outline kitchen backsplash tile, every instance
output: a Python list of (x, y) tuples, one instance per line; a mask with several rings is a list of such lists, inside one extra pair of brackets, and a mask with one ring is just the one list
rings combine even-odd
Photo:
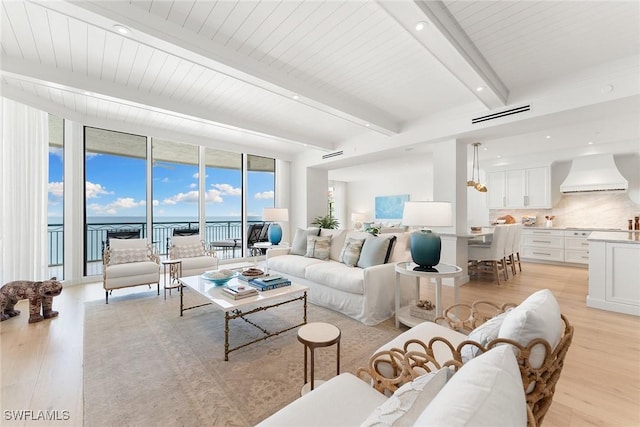
[(519, 222), (523, 215), (535, 215), (537, 219), (536, 226), (545, 226), (545, 216), (555, 216), (553, 227), (613, 228), (626, 230), (628, 226), (628, 220), (640, 215), (640, 206), (630, 199), (627, 193), (590, 193), (582, 195), (564, 195), (554, 208), (550, 209), (529, 210), (523, 209), (510, 209), (490, 210), (489, 215), (491, 223), (501, 216), (508, 214), (513, 216)]

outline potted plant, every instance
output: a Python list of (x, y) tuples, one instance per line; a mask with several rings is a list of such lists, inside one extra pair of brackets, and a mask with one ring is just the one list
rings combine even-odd
[(322, 216), (316, 217), (312, 223), (312, 225), (316, 225), (324, 229), (336, 229), (340, 226), (338, 220), (330, 215), (324, 215), (326, 216)]

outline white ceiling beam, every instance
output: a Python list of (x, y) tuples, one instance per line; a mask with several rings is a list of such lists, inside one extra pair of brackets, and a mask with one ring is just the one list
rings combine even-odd
[(333, 144), (325, 141), (309, 140), (308, 136), (287, 131), (279, 128), (251, 123), (233, 116), (196, 107), (190, 104), (171, 100), (165, 97), (145, 92), (135, 91), (123, 86), (71, 72), (63, 71), (57, 68), (36, 64), (16, 58), (4, 57), (0, 64), (0, 70), (10, 76), (20, 79), (29, 80), (39, 83), (46, 83), (55, 87), (65, 88), (80, 94), (87, 92), (115, 101), (124, 103), (139, 108), (156, 110), (161, 113), (168, 113), (185, 118), (196, 118), (218, 127), (246, 133), (290, 143), (309, 146), (324, 150), (331, 150), (335, 148)]
[[(432, 0), (396, 1), (377, 0), (379, 5), (404, 28), (433, 56), (489, 109), (503, 108), (507, 102), (509, 93), (508, 89), (441, 1)], [(420, 21), (426, 24), (422, 30), (417, 31), (416, 26)]]
[(344, 100), (331, 96), (324, 91), (316, 89), (295, 79), (243, 55), (238, 54), (235, 50), (222, 46), (216, 45), (170, 22), (160, 19), (124, 2), (107, 1), (103, 2), (52, 2), (35, 0), (42, 6), (111, 31), (114, 24), (122, 24), (133, 31), (125, 37), (161, 49), (168, 53), (185, 59), (286, 98), (290, 99), (297, 95), (296, 101), (315, 109), (385, 135), (393, 135), (399, 133), (400, 125), (379, 109), (355, 99)]
[(17, 89), (11, 85), (2, 84), (1, 89), (2, 96), (49, 113), (87, 126), (140, 135), (150, 136), (165, 139), (206, 146), (212, 148), (239, 153), (247, 153), (267, 157), (275, 157), (282, 160), (290, 161), (295, 157), (291, 152), (274, 149), (272, 145), (260, 147), (238, 144), (238, 142), (220, 137), (211, 138), (200, 134), (196, 135), (168, 129), (161, 129), (136, 123), (119, 122), (115, 123), (111, 120), (93, 116), (89, 116), (67, 109), (59, 104)]

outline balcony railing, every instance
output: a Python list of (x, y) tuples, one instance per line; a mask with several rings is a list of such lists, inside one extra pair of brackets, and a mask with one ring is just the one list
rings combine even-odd
[[(86, 263), (100, 262), (102, 258), (102, 242), (106, 241), (107, 231), (140, 230), (142, 238), (147, 237), (147, 227), (145, 222), (121, 222), (119, 223), (95, 223), (87, 224), (86, 231)], [(206, 242), (210, 242), (242, 238), (242, 223), (238, 221), (206, 221), (203, 238)], [(199, 225), (197, 221), (186, 222), (157, 222), (153, 224), (152, 241), (157, 252), (161, 255), (167, 255), (167, 238), (172, 237), (174, 229), (197, 229)], [(63, 262), (63, 224), (48, 224), (49, 267), (61, 266)], [(249, 221), (249, 223), (261, 223), (261, 221)]]

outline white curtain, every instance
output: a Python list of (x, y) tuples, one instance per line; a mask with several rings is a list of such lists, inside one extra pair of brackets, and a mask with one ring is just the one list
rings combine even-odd
[(0, 285), (15, 280), (46, 280), (48, 272), (47, 206), (48, 192), (48, 152), (49, 134), (47, 113), (32, 108), (2, 97), (2, 138), (0, 145)]

